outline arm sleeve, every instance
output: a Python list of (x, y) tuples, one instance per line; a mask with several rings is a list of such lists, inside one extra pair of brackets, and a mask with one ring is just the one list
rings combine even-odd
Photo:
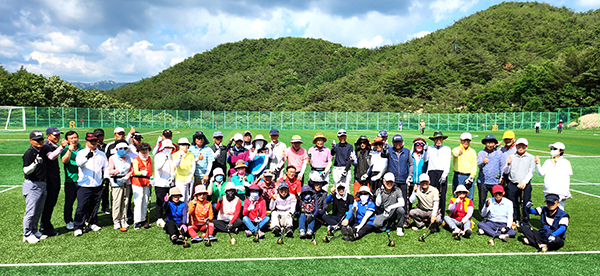
[(505, 162), (503, 165), (502, 172), (502, 174), (509, 174), (510, 172), (511, 165), (507, 165)]
[(80, 154), (77, 154), (76, 159), (76, 163), (78, 167), (81, 167), (85, 165), (89, 159), (86, 156), (88, 152), (85, 153), (85, 155), (80, 152)]
[(437, 210), (439, 210), (439, 202), (440, 204), (439, 200), (434, 200), (433, 205), (433, 214), (437, 216)]
[(28, 175), (32, 173), (35, 169), (38, 164), (32, 163), (31, 164), (25, 167), (23, 167), (24, 174)]
[[(546, 174), (546, 173), (542, 165), (537, 165), (537, 169), (538, 175), (543, 176)], [(544, 164), (545, 166), (545, 163)]]
[[(442, 157), (444, 158), (443, 163), (443, 172), (442, 176), (443, 178), (447, 178), (448, 175), (450, 170), (451, 160), (451, 155), (447, 157)], [(448, 149), (447, 147), (448, 151), (450, 151), (449, 147)]]
[(133, 175), (138, 176), (142, 175), (140, 170), (139, 169), (139, 161), (136, 159), (135, 158), (132, 162), (133, 171)]
[(191, 165), (190, 172), (188, 176), (189, 177), (194, 177), (196, 165), (196, 162), (193, 162), (192, 160)]
[[(213, 218), (213, 209), (211, 205), (208, 209), (209, 209), (208, 216), (208, 220), (211, 220), (212, 222)], [(210, 206), (210, 203), (209, 204)]]
[(523, 181), (524, 183), (528, 183), (532, 178), (534, 174), (535, 170), (535, 165), (536, 165), (534, 161), (532, 160), (529, 165), (528, 172)]
[(511, 201), (507, 201), (510, 202), (509, 207), (511, 207), (506, 209), (508, 209), (507, 220), (507, 227), (511, 227), (512, 226), (513, 218), (513, 205)]
[(239, 217), (239, 216), (241, 209), (241, 200), (239, 200), (236, 205), (235, 211), (231, 219), (231, 223), (232, 222), (238, 219)]
[(564, 225), (560, 225), (558, 229), (551, 234), (551, 235), (556, 236), (558, 236), (564, 233), (565, 232), (566, 232), (567, 227)]
[(56, 160), (56, 159), (60, 154), (63, 149), (63, 147), (62, 146), (58, 146), (54, 151), (50, 152), (47, 153), (47, 158), (51, 160)]
[(455, 211), (456, 207), (456, 201), (453, 202), (451, 201), (448, 206), (447, 211), (449, 213), (453, 213)]
[(373, 211), (369, 211), (371, 210), (367, 211), (366, 212), (361, 221), (359, 227), (361, 227), (362, 228), (368, 221), (371, 215), (373, 215)]
[(302, 170), (301, 168), (300, 175), (302, 175), (303, 176), (308, 163), (308, 159), (305, 159), (302, 164)]
[(212, 169), (213, 163), (213, 161), (211, 161), (207, 163), (206, 175), (209, 175)]
[(155, 156), (158, 152), (158, 150), (160, 146), (160, 141), (156, 141), (158, 142), (154, 145), (154, 147), (152, 151), (152, 155), (154, 155)]
[(315, 199), (316, 202), (314, 210), (313, 215), (314, 216), (316, 217), (319, 212), (319, 208), (318, 199)]
[(243, 202), (246, 204), (243, 204), (243, 216), (248, 216), (249, 213), (248, 209), (248, 205), (249, 207), (250, 203), (247, 199), (246, 201), (248, 202)]
[[(485, 218), (487, 216), (488, 212), (488, 207), (486, 203), (484, 203), (483, 207), (480, 211), (480, 214), (482, 218)], [(487, 199), (486, 200), (487, 202)]]
[(471, 219), (472, 216), (474, 211), (474, 207), (473, 206), (469, 206), (468, 208), (467, 206), (467, 211), (463, 219), (464, 220), (466, 219), (467, 220)]
[(485, 165), (484, 160), (486, 156), (483, 156), (485, 155), (483, 154), (488, 155), (483, 152), (479, 152), (481, 153), (478, 153), (477, 158), (477, 165), (479, 168), (483, 168)]
[(183, 155), (183, 151), (178, 151), (177, 154), (177, 158), (174, 158), (174, 167), (179, 167), (182, 161)]
[(410, 197), (409, 200), (409, 201), (411, 204), (414, 203), (417, 197), (416, 194), (416, 192), (413, 192)]
[(476, 177), (477, 171), (477, 156), (475, 152), (471, 147), (469, 150), (471, 153), (469, 157), (471, 165), (471, 171), (470, 176), (474, 178)]
[(397, 197), (397, 202), (387, 207), (387, 208), (392, 209), (399, 208), (397, 207), (402, 207), (406, 204), (404, 204), (404, 200), (400, 191), (399, 194)]
[(348, 210), (346, 214), (346, 218), (344, 219), (350, 220), (352, 217), (353, 213), (352, 209), (354, 208), (352, 207), (355, 207), (357, 203), (355, 202), (351, 205), (350, 205)]
[(408, 176), (413, 177), (414, 179), (413, 173), (414, 175), (414, 161), (412, 157), (413, 156), (409, 156), (408, 160), (409, 166)]
[(459, 152), (461, 148), (460, 146), (458, 147), (457, 147), (453, 149), (452, 150), (451, 152), (453, 157), (455, 157), (455, 158), (459, 156)]
[(326, 203), (328, 203), (328, 204), (334, 201), (333, 200), (334, 195), (330, 194), (329, 194), (326, 199)]
[(274, 211), (276, 206), (276, 200), (271, 200), (269, 203), (269, 209), (272, 211)]

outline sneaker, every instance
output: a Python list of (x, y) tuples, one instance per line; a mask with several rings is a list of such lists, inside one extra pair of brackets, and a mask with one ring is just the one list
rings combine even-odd
[(541, 244), (540, 247), (539, 252), (544, 253), (548, 251), (548, 246), (545, 244)]
[(101, 230), (101, 227), (95, 224), (92, 224), (90, 227), (91, 230), (95, 232), (96, 232)]
[(265, 235), (265, 233), (264, 232), (259, 230), (258, 233), (259, 233), (259, 237), (260, 239), (264, 239)]
[(529, 245), (530, 243), (528, 239), (529, 238), (523, 238), (523, 242), (525, 245)]
[(203, 241), (203, 239), (199, 236), (197, 236), (191, 239), (192, 243), (197, 243)]
[(510, 238), (508, 234), (501, 234), (498, 238), (503, 241), (506, 242), (508, 242)]
[(34, 235), (32, 234), (26, 237), (23, 237), (23, 242), (26, 242), (31, 244), (38, 243), (40, 240)]
[(313, 233), (313, 231), (309, 229), (306, 233), (306, 235), (308, 238), (312, 237)]
[(111, 214), (111, 211), (108, 209), (103, 209), (98, 213), (103, 213), (109, 215)]
[(184, 244), (185, 244), (185, 239), (184, 237), (180, 235), (180, 236), (176, 238), (176, 243), (181, 245)]
[(469, 238), (472, 233), (472, 230), (470, 229), (466, 229), (468, 230), (465, 230), (463, 235), (465, 238)]
[(292, 227), (287, 227), (286, 230), (286, 236), (290, 238), (293, 238), (293, 231)]
[(276, 227), (272, 229), (272, 234), (273, 232), (274, 236), (278, 236), (281, 234), (281, 230), (280, 227)]
[(334, 227), (330, 225), (327, 227), (327, 235), (329, 236), (333, 236), (334, 232)]
[(122, 228), (128, 228), (130, 226), (127, 222), (126, 220), (122, 220), (121, 223)]
[(170, 240), (171, 240), (173, 244), (177, 244), (177, 236), (175, 235), (171, 235)]
[[(211, 242), (215, 241), (215, 242), (219, 240), (215, 237), (211, 235), (209, 237), (208, 235), (208, 240), (212, 241)], [(263, 235), (264, 237), (264, 232)]]
[(42, 240), (48, 238), (48, 235), (42, 234), (42, 233), (38, 231), (33, 234), (38, 240)]
[(305, 230), (301, 229), (299, 231), (299, 235), (300, 239), (304, 239), (306, 237), (306, 233)]
[(420, 228), (416, 226), (412, 226), (411, 229), (415, 231), (418, 231)]
[(245, 230), (245, 233), (246, 237), (249, 237), (253, 235), (253, 233), (249, 230)]
[(396, 232), (397, 236), (404, 236), (403, 228), (402, 227), (398, 227)]
[(66, 224), (66, 229), (71, 230), (73, 230), (74, 226), (74, 223), (72, 222), (70, 222)]
[(166, 224), (164, 220), (161, 218), (159, 218), (156, 223), (157, 225), (158, 226), (162, 228), (164, 228), (165, 224)]
[(119, 230), (121, 228), (121, 224), (119, 223), (115, 223), (113, 227), (114, 227), (115, 230)]
[(452, 232), (452, 236), (455, 237), (459, 235), (461, 231), (459, 230), (461, 229), (455, 228)]
[(485, 233), (483, 229), (478, 229), (478, 234), (480, 235), (484, 235)]
[(78, 229), (74, 231), (74, 236), (77, 237), (82, 236), (83, 232), (81, 229)]
[(135, 223), (134, 226), (134, 230), (140, 230), (141, 229), (141, 225), (139, 223)]

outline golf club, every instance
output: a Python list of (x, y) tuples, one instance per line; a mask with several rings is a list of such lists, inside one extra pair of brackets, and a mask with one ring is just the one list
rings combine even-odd
[[(309, 215), (306, 221), (307, 226), (315, 220), (315, 217), (313, 215)], [(313, 245), (317, 245), (317, 242), (314, 237), (315, 237), (315, 233), (313, 230), (312, 232), (311, 239), (312, 237), (311, 244)]]
[(390, 234), (390, 230), (386, 230), (387, 235), (389, 243), (388, 241), (388, 247), (393, 247), (395, 246), (395, 242), (392, 240), (391, 239)]
[(206, 239), (208, 240), (205, 242), (205, 246), (207, 247), (211, 247), (212, 245), (212, 244), (209, 238), (207, 237)]
[(144, 226), (145, 229), (149, 229), (151, 227), (150, 222), (150, 208), (152, 192), (152, 188), (150, 186), (149, 191), (148, 201), (147, 208), (147, 213), (146, 224)]
[(434, 223), (430, 223), (430, 224), (426, 230), (422, 235), (418, 237), (418, 241), (425, 242), (425, 238), (426, 238), (431, 234), (430, 229), (433, 224)]
[(230, 244), (234, 245), (237, 244), (237, 240), (234, 238), (232, 236), (231, 232), (229, 228), (227, 228), (227, 231), (230, 237)]
[(283, 239), (284, 228), (281, 225), (281, 214), (278, 214), (278, 218), (279, 226), (281, 233), (280, 232), (280, 237), (277, 241), (277, 244), (282, 245), (284, 244)]
[(85, 224), (82, 230), (82, 232), (86, 233), (89, 232), (89, 225), (92, 218), (92, 217), (97, 216), (97, 212), (99, 207), (102, 195), (103, 191), (104, 192), (106, 184), (105, 186), (103, 183), (102, 188), (102, 190), (99, 195), (96, 199), (94, 208), (87, 219), (86, 218)]
[(253, 237), (253, 242), (258, 243), (259, 241), (259, 233), (260, 231), (259, 226), (259, 222), (256, 222), (256, 228), (257, 226), (256, 233), (256, 234), (254, 238)]
[(187, 237), (184, 236), (184, 241), (183, 248), (189, 248), (190, 246), (189, 242), (187, 241)]
[(339, 234), (330, 238), (326, 236), (324, 238), (323, 236), (323, 241), (324, 243), (328, 243), (332, 240), (343, 236), (343, 234)]
[(495, 242), (494, 240), (499, 229), (500, 229), (498, 226), (494, 234), (491, 239), (489, 239), (487, 243), (492, 246), (495, 246)]

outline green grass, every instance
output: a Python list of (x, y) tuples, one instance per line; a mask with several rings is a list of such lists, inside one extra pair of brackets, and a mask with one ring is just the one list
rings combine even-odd
[[(422, 231), (405, 230), (405, 237), (392, 236), (397, 245), (393, 248), (387, 247), (387, 236), (381, 233), (371, 234), (356, 242), (348, 242), (338, 239), (326, 244), (320, 241), (325, 234), (323, 227), (317, 231), (318, 246), (311, 245), (310, 240), (286, 239), (284, 245), (277, 245), (275, 236), (267, 232), (267, 238), (256, 245), (241, 233), (235, 237), (240, 244), (233, 246), (228, 243), (229, 237), (222, 233), (216, 234), (219, 239), (210, 249), (199, 243), (188, 249), (172, 245), (163, 230), (157, 227), (124, 233), (112, 229), (111, 218), (106, 215), (100, 215), (100, 225), (105, 226), (101, 231), (89, 233), (77, 238), (65, 229), (62, 217), (64, 194), (62, 190), (53, 217), (53, 223), (63, 235), (50, 238), (34, 245), (25, 244), (21, 240), (24, 203), (20, 187), (0, 194), (0, 241), (0, 263), (8, 264), (23, 263), (90, 262), (161, 260), (211, 259), (326, 256), (484, 253), (535, 252), (535, 248), (523, 245), (518, 239), (513, 239), (508, 243), (498, 242), (494, 248), (485, 244), (489, 237), (474, 235), (469, 239), (454, 241), (448, 231), (431, 235), (424, 244), (416, 240)], [(596, 274), (599, 269), (595, 266), (576, 265), (597, 263), (600, 255), (543, 256), (492, 256), (448, 257), (432, 259), (414, 258), (309, 260), (211, 263), (186, 263), (185, 268), (200, 272), (219, 271), (213, 269), (226, 269), (236, 275), (260, 270), (277, 274), (340, 274), (357, 266), (363, 267), (365, 272), (397, 274), (401, 271), (428, 272), (433, 268), (445, 275), (462, 268), (493, 275), (520, 272), (528, 274), (539, 274), (550, 271), (586, 275)], [(560, 252), (597, 250), (600, 246), (600, 231), (596, 231), (597, 224), (595, 220), (590, 220), (590, 211), (600, 204), (600, 198), (593, 197), (573, 192), (574, 199), (568, 201), (566, 207), (571, 216), (566, 245)], [(600, 156), (600, 145), (594, 132), (565, 131), (560, 136), (550, 130), (537, 135), (531, 131), (518, 131), (516, 136), (529, 138), (531, 149), (544, 152), (531, 152), (542, 157), (549, 156), (547, 144), (562, 140), (566, 145), (568, 154), (586, 156)], [(95, 274), (113, 274), (132, 271), (153, 274), (165, 274), (182, 264), (127, 264), (118, 265), (0, 268), (0, 274), (80, 274), (85, 271)], [(21, 156), (0, 156), (0, 185), (20, 185), (23, 181)], [(597, 183), (598, 157), (585, 158), (569, 158), (573, 166), (574, 179), (585, 182)], [(0, 154), (13, 153), (23, 153), (28, 147), (27, 132), (1, 132), (0, 137)], [(315, 131), (281, 131), (281, 140), (289, 144), (292, 135), (299, 134), (303, 137), (305, 149), (309, 147)], [(577, 181), (572, 181), (572, 188), (600, 196), (600, 185), (576, 185)], [(536, 184), (533, 188), (533, 201), (538, 205), (543, 203), (542, 187)], [(349, 141), (353, 142), (362, 134), (374, 137), (376, 132), (350, 131)], [(447, 132), (450, 137), (446, 144), (452, 147), (457, 146), (460, 132)], [(472, 132), (476, 137), (472, 146), (478, 151), (483, 147), (479, 142), (486, 133)], [(184, 136), (190, 139), (195, 130), (176, 130), (175, 139)], [(419, 135), (415, 132), (401, 132), (407, 141)], [(154, 144), (156, 133), (145, 135), (145, 140)], [(328, 145), (335, 136), (335, 131), (322, 131), (329, 138)], [(224, 135), (228, 138), (240, 130), (225, 130)], [(532, 217), (532, 223), (539, 227), (539, 217)], [(252, 131), (267, 137), (268, 130)], [(536, 175), (533, 183), (541, 183), (544, 179)], [(391, 270), (380, 271), (380, 267), (395, 267)], [(212, 136), (212, 130), (204, 130), (208, 137)], [(2, 139), (24, 139), (21, 141), (7, 141)], [(0, 186), (1, 192), (10, 186)], [(302, 265), (303, 271), (293, 270)], [(141, 129), (142, 133), (155, 130)], [(80, 137), (86, 131), (79, 129)], [(498, 138), (503, 132), (495, 132)]]

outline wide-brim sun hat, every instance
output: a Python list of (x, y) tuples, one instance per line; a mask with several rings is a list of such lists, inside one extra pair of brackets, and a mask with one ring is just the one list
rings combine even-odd
[(456, 194), (456, 195), (460, 192), (466, 192), (468, 196), (469, 192), (468, 189), (463, 185), (458, 185), (455, 191), (454, 190), (454, 194)]
[(444, 140), (448, 138), (448, 136), (443, 135), (442, 131), (438, 131), (434, 132), (433, 136), (430, 136), (429, 139), (432, 140), (436, 139), (437, 138), (442, 138)]
[(197, 185), (194, 189), (194, 196), (198, 195), (199, 194), (206, 193), (206, 194), (208, 193), (205, 186), (201, 184), (202, 185)]
[(497, 144), (498, 142), (498, 141), (494, 135), (493, 134), (490, 134), (486, 135), (484, 139), (482, 139), (481, 143), (485, 145), (488, 141), (492, 141)]
[(236, 163), (234, 168), (236, 169), (241, 168), (247, 168), (247, 164), (246, 166), (245, 161), (242, 160), (238, 160)]
[(267, 141), (262, 134), (258, 134), (252, 142), (252, 143), (255, 148), (255, 143), (258, 141), (263, 141), (263, 146), (266, 146), (267, 142)]
[(324, 139), (324, 142), (327, 142), (327, 138), (321, 133), (317, 133), (317, 135), (316, 133), (312, 141), (313, 144), (316, 144), (316, 140), (320, 138)]
[(213, 176), (222, 175), (224, 175), (224, 173), (222, 169), (222, 168), (217, 167), (217, 169), (216, 167), (213, 171)]
[(235, 184), (236, 183), (231, 182), (227, 182), (224, 188), (225, 191), (232, 190), (236, 190), (236, 191), (238, 190)]
[(168, 147), (175, 149), (175, 147), (172, 142), (171, 140), (167, 139), (165, 140), (163, 140), (160, 145), (159, 151), (161, 151)]
[(249, 197), (251, 192), (254, 191), (258, 191), (260, 196), (262, 195), (263, 191), (257, 184), (253, 184), (247, 188), (245, 194), (246, 192), (246, 196)]
[(239, 133), (237, 133), (233, 136), (233, 140), (236, 141), (243, 141), (243, 135)]
[(191, 144), (187, 138), (185, 137), (183, 137), (179, 139), (177, 143), (181, 145), (184, 144), (190, 145)]
[(383, 138), (381, 137), (376, 137), (375, 139), (374, 137), (373, 143), (370, 145), (375, 146), (375, 144), (380, 143), (384, 144), (383, 143)]
[(301, 136), (299, 135), (293, 135), (291, 139), (291, 143), (303, 143), (302, 140)]
[(176, 195), (181, 196), (183, 196), (179, 189), (180, 188), (175, 187), (171, 187), (173, 188), (170, 188), (169, 193), (169, 198), (171, 198), (171, 197)]
[(370, 144), (370, 141), (367, 136), (362, 135), (362, 136), (359, 137), (355, 143), (355, 145), (359, 145), (360, 143), (364, 141), (365, 142), (368, 144)]
[(367, 193), (372, 196), (373, 194), (371, 192), (369, 187), (365, 185), (366, 186), (361, 186), (359, 190), (357, 191), (357, 195), (363, 193)]

